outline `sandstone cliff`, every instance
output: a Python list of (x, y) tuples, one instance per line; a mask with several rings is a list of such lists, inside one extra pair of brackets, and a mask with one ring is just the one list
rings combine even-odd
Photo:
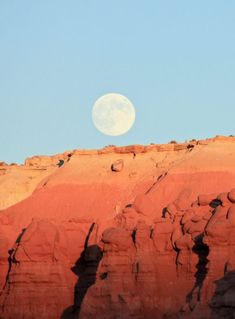
[(235, 314), (234, 294), (235, 288), (234, 280), (235, 262), (234, 246), (235, 242), (235, 137), (217, 137), (213, 139), (177, 144), (117, 147), (112, 146), (99, 150), (75, 150), (52, 156), (37, 156), (26, 160), (24, 166), (1, 164), (0, 169), (0, 268), (0, 318), (32, 319), (37, 318), (51, 319), (56, 318), (108, 318), (232, 318)]

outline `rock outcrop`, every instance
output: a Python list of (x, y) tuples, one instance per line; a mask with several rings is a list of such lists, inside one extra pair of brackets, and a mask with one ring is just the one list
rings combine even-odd
[(122, 159), (120, 159), (116, 161), (111, 165), (111, 170), (115, 172), (120, 172), (122, 171), (124, 167), (124, 163)]
[[(117, 147), (111, 146), (99, 151), (73, 151), (51, 157), (35, 157), (27, 161), (25, 166), (10, 166), (2, 163), (0, 170), (5, 172), (0, 176), (1, 185), (14, 185), (14, 179), (19, 180), (11, 190), (13, 204), (6, 208), (4, 202), (0, 214), (0, 318), (9, 319), (13, 318), (26, 319), (41, 318), (45, 319), (68, 318), (84, 319), (95, 318), (109, 319), (128, 318), (145, 319), (160, 318), (204, 318), (233, 318), (235, 314), (235, 287), (234, 283), (235, 259), (235, 138), (218, 138), (181, 144)], [(18, 189), (25, 186), (25, 179), (35, 171), (35, 180), (19, 202)], [(8, 187), (2, 189), (7, 193)]]

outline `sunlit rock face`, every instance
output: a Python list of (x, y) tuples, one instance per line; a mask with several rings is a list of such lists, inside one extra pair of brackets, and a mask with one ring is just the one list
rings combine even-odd
[(39, 178), (37, 183), (31, 185), (31, 195), (17, 203), (16, 196), (13, 205), (0, 211), (0, 281), (1, 285), (0, 304), (0, 318), (18, 318), (23, 319), (46, 318), (100, 318), (105, 319), (124, 318), (233, 318), (235, 314), (235, 252), (235, 139), (218, 137), (214, 139), (180, 144), (155, 145), (143, 146), (138, 145), (119, 148), (112, 146), (96, 151), (71, 151), (51, 158), (37, 157), (27, 160), (26, 165), (19, 168), (20, 173), (14, 176), (13, 172), (17, 167), (3, 164), (4, 172), (0, 185), (7, 183), (7, 174), (18, 181), (10, 192), (17, 194), (23, 171), (22, 188), (27, 174), (32, 177), (32, 168), (40, 169), (44, 168), (47, 173)]

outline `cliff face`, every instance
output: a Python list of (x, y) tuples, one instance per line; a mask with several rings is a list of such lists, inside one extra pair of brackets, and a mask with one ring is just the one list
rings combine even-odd
[[(234, 294), (235, 244), (235, 138), (218, 138), (181, 144), (117, 147), (110, 147), (97, 151), (73, 151), (51, 157), (35, 157), (27, 160), (23, 166), (1, 164), (4, 172), (0, 177), (1, 194), (0, 203), (0, 282), (1, 286), (0, 305), (0, 318), (84, 318), (203, 318), (232, 318), (235, 314)], [(25, 180), (30, 181), (25, 192)], [(4, 197), (9, 198), (7, 206)]]

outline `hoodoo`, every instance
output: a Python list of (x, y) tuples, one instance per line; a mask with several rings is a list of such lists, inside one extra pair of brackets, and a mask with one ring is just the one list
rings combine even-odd
[(6, 319), (56, 319), (60, 318), (101, 319), (204, 318), (234, 318), (235, 311), (235, 138), (218, 136), (211, 139), (161, 145), (153, 144), (147, 146), (137, 145), (122, 147), (109, 146), (100, 150), (74, 150), (52, 156), (37, 156), (27, 159), (24, 165), (8, 165), (2, 161), (0, 166), (0, 318)]

